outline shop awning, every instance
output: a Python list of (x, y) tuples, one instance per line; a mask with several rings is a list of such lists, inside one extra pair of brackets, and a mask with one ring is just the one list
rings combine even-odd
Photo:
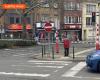
[[(23, 28), (24, 27), (20, 24), (12, 24), (8, 26), (8, 30), (22, 30)], [(32, 29), (32, 28), (30, 24), (27, 24), (26, 26), (26, 30), (28, 30)]]

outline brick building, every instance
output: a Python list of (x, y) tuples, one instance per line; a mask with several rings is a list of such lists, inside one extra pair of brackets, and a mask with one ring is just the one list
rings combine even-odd
[(70, 40), (74, 41), (78, 40), (76, 39), (82, 40), (82, 36), (81, 38), (82, 34), (82, 4), (81, 0), (64, 0), (63, 7), (64, 5), (63, 9), (64, 8), (62, 12), (64, 12), (62, 18), (63, 16), (64, 21), (63, 19), (63, 26), (61, 26), (62, 35), (65, 34)]
[[(98, 4), (96, 0), (59, 0), (59, 2), (55, 3), (57, 2), (52, 2), (52, 7), (48, 4), (42, 5), (36, 8), (34, 8), (27, 18), (26, 24), (30, 24), (31, 28), (30, 30), (32, 31), (32, 36), (33, 34), (36, 30), (39, 26), (39, 28), (42, 27), (43, 29), (45, 21), (51, 21), (52, 24), (53, 22), (53, 29), (58, 28), (56, 29), (60, 29), (61, 37), (63, 37), (63, 34), (73, 41), (80, 40), (85, 40), (92, 39), (95, 34), (94, 30), (95, 28), (95, 27), (91, 22), (91, 13), (95, 11), (95, 12), (98, 11)], [(22, 29), (11, 29), (11, 26), (10, 28), (8, 27), (13, 25), (11, 24), (15, 24), (14, 26), (16, 26), (16, 24), (22, 24), (23, 23), (22, 18), (22, 16), (20, 15), (18, 10), (7, 10), (9, 11), (5, 14), (3, 18), (5, 22), (1, 22), (6, 29), (6, 33), (12, 34), (12, 33), (17, 37), (15, 38), (21, 37)], [(97, 16), (96, 21), (99, 21)], [(2, 18), (1, 21), (3, 21)], [(36, 24), (39, 23), (38, 25)]]

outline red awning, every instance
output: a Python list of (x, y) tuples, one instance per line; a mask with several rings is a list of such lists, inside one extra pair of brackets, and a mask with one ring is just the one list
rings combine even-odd
[[(22, 28), (23, 28), (21, 24), (12, 24), (8, 26), (8, 29), (11, 30), (22, 30)], [(26, 27), (27, 31), (28, 30), (32, 29), (31, 25), (29, 24), (27, 24)]]

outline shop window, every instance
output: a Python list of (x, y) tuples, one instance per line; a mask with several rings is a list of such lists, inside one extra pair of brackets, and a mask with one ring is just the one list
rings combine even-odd
[(30, 24), (31, 22), (30, 17), (27, 18), (27, 23)]
[(16, 23), (20, 23), (20, 18), (17, 17), (16, 19)]
[(10, 24), (13, 24), (14, 22), (14, 17), (10, 17)]

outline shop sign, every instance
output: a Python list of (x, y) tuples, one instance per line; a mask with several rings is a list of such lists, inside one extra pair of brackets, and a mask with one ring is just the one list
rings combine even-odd
[(0, 6), (4, 9), (25, 9), (26, 8), (26, 4), (3, 4)]
[(81, 29), (81, 25), (64, 25), (64, 29)]

